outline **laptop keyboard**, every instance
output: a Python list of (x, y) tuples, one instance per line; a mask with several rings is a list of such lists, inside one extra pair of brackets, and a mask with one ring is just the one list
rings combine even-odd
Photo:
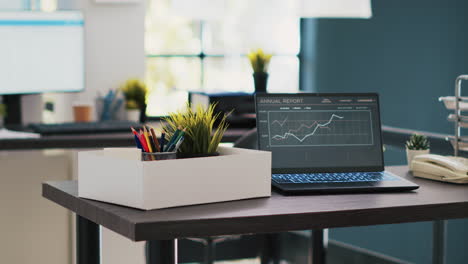
[(387, 173), (383, 172), (348, 172), (344, 173), (318, 173), (296, 174), (272, 174), (272, 180), (278, 183), (337, 183), (360, 182), (368, 182), (385, 181), (398, 180), (397, 178)]

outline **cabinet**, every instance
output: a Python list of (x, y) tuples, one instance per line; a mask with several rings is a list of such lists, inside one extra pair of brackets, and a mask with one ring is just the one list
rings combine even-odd
[(71, 158), (68, 152), (55, 150), (30, 150), (28, 151), (0, 151), (0, 207), (2, 211), (0, 218), (0, 263), (11, 263), (34, 264), (38, 263), (57, 264), (71, 263), (72, 258), (71, 249), (71, 214), (65, 209), (54, 204), (42, 197), (41, 190), (41, 182), (49, 181), (67, 180), (71, 178)]

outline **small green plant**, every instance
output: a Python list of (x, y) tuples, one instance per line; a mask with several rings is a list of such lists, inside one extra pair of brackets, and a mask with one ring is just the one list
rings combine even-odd
[[(179, 148), (178, 152), (189, 154), (212, 154), (216, 152), (219, 144), (228, 126), (226, 119), (228, 115), (220, 113), (215, 113), (215, 104), (211, 104), (207, 109), (200, 105), (197, 105), (194, 111), (189, 105), (184, 109), (177, 112), (171, 113), (163, 120), (167, 122), (163, 129), (167, 136), (170, 138), (178, 128), (185, 129), (185, 135), (184, 140)], [(215, 122), (218, 122), (218, 126), (214, 129)]]
[(257, 73), (261, 72), (266, 73), (268, 70), (269, 63), (271, 59), (272, 55), (273, 54), (264, 53), (262, 49), (258, 49), (247, 54), (254, 72)]
[(425, 150), (429, 149), (430, 145), (428, 140), (426, 136), (418, 134), (413, 134), (410, 138), (406, 143), (406, 145), (407, 149), (412, 150)]
[(7, 108), (5, 104), (0, 103), (0, 118), (2, 118), (6, 116), (7, 114)]
[(126, 108), (129, 109), (141, 109), (146, 103), (146, 99), (148, 91), (146, 84), (138, 79), (129, 79), (122, 85), (121, 85), (120, 89), (123, 93), (126, 100)]

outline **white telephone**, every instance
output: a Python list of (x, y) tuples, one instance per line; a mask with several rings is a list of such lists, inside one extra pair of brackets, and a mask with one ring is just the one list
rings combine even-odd
[(462, 184), (468, 184), (468, 159), (460, 157), (444, 156), (432, 154), (422, 154), (424, 155), (419, 155), (413, 158), (411, 165), (411, 169), (414, 176), (441, 181)]

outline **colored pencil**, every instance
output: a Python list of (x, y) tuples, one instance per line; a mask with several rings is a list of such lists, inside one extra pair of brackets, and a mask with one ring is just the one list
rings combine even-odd
[(185, 136), (182, 136), (179, 140), (175, 146), (174, 152), (178, 152), (177, 151), (184, 140)]
[(187, 130), (184, 129), (178, 133), (177, 138), (171, 143), (173, 144), (168, 145), (167, 150), (169, 152), (174, 150), (177, 143), (179, 142), (180, 138), (184, 136), (185, 135), (185, 131)]
[(143, 152), (143, 148), (140, 141), (138, 134), (132, 126), (131, 128), (132, 132), (134, 135), (134, 139), (137, 146), (137, 148), (141, 149)]
[(145, 126), (143, 126), (143, 134), (147, 143), (147, 145), (150, 153), (151, 152), (152, 154), (153, 150), (151, 145), (151, 141), (150, 141), (148, 132)]
[(150, 130), (154, 143), (157, 152), (161, 152), (160, 146), (155, 132), (153, 128), (151, 127), (150, 126)]
[(169, 148), (172, 147), (172, 146), (178, 137), (181, 131), (179, 126), (172, 136), (169, 141), (165, 149), (166, 152), (169, 151)]
[(149, 152), (149, 149), (147, 144), (146, 139), (144, 136), (143, 131), (140, 129), (139, 137), (140, 141), (141, 142), (143, 147), (145, 151), (145, 152)]

